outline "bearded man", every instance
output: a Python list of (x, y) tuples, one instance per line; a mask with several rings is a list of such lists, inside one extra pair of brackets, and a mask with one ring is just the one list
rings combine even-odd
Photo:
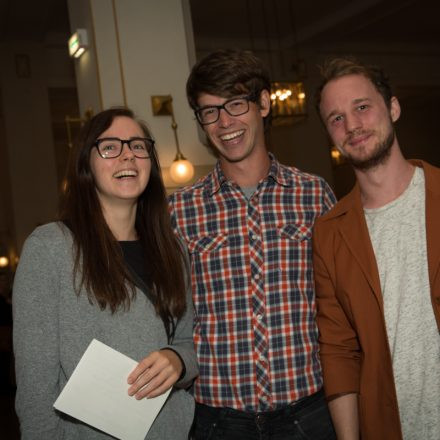
[(313, 243), (320, 348), (325, 390), (338, 439), (387, 440), (440, 439), (440, 227), (440, 170), (422, 161), (415, 160), (407, 161), (402, 154), (393, 124), (398, 120), (401, 110), (398, 100), (392, 93), (389, 82), (381, 69), (363, 64), (352, 58), (336, 58), (328, 61), (322, 70), (324, 80), (317, 92), (317, 107), (322, 120), (335, 145), (354, 169), (357, 181), (353, 190), (314, 224)]

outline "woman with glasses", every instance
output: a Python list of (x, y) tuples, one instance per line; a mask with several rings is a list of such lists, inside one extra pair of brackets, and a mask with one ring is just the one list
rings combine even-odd
[(155, 397), (174, 387), (169, 397), (147, 435), (147, 439), (186, 439), (192, 422), (194, 406), (193, 399), (184, 389), (198, 373), (192, 339), (193, 315), (189, 289), (185, 277), (185, 258), (170, 226), (165, 190), (153, 141), (147, 128), (128, 109), (118, 108), (104, 111), (95, 116), (84, 126), (70, 160), (65, 190), (61, 199), (59, 221), (38, 227), (27, 240), (24, 246), (15, 278), (13, 298), (14, 314), (14, 344), (16, 360), (17, 388), (16, 407), (23, 439), (105, 439), (108, 435), (55, 410), (53, 404), (91, 341), (96, 339), (140, 363), (125, 379), (128, 393), (134, 399)]

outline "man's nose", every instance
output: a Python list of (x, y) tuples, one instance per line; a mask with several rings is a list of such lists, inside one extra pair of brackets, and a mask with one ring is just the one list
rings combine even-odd
[(233, 119), (234, 117), (230, 115), (229, 114), (224, 108), (220, 108), (222, 109), (219, 109), (219, 125), (222, 127), (226, 127), (230, 126), (233, 122)]
[(350, 113), (345, 116), (345, 127), (347, 132), (352, 132), (357, 130), (361, 128), (362, 127), (362, 123), (361, 119), (358, 115)]

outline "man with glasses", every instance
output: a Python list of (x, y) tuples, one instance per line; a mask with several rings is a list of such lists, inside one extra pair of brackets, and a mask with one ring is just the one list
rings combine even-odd
[(194, 338), (201, 373), (195, 384), (194, 392), (197, 403), (195, 422), (195, 439), (270, 439), (275, 440), (312, 438), (316, 440), (334, 438), (333, 429), (322, 391), (322, 381), (318, 350), (311, 254), (311, 232), (315, 218), (327, 211), (334, 203), (334, 195), (323, 179), (280, 164), (266, 149), (265, 132), (269, 129), (271, 108), (269, 79), (263, 64), (249, 52), (220, 50), (211, 54), (194, 66), (187, 83), (187, 96), (196, 116), (218, 158), (215, 169), (192, 186), (175, 192), (170, 198), (170, 208), (175, 232), (187, 246), (191, 260), (193, 293), (196, 315)]

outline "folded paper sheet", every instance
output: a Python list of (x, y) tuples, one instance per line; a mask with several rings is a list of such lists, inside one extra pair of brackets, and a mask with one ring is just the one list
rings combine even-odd
[(122, 440), (143, 440), (168, 396), (170, 390), (157, 398), (137, 400), (127, 394), (128, 388), (127, 377), (137, 364), (137, 362), (117, 351), (94, 339), (90, 344), (78, 364), (69, 380), (54, 404), (55, 408), (111, 435)]

